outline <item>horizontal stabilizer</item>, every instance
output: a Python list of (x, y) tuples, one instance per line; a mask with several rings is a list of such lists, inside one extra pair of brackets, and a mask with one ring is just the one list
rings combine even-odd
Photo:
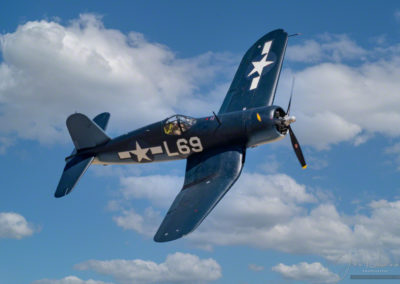
[(85, 172), (92, 162), (94, 158), (93, 156), (87, 157), (79, 156), (75, 156), (66, 163), (63, 173), (54, 196), (58, 198), (66, 195), (70, 193), (80, 178)]
[[(98, 121), (94, 122), (84, 115), (79, 113), (76, 113), (68, 117), (66, 124), (76, 149), (78, 150), (90, 148), (98, 146), (103, 144), (109, 141), (110, 137), (103, 131), (102, 126), (106, 126), (108, 120), (105, 114), (102, 114), (96, 117)], [(100, 126), (97, 124), (101, 124)]]

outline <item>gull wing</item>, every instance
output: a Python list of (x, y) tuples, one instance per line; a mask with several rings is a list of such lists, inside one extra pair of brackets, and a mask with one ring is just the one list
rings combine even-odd
[(244, 163), (244, 149), (240, 147), (229, 147), (224, 149), (216, 149), (190, 156), (187, 160), (185, 179), (184, 184), (182, 189), (175, 199), (153, 239), (157, 242), (163, 242), (175, 240), (195, 230), (218, 203), (239, 177)]
[(277, 29), (263, 36), (247, 51), (242, 60), (220, 109), (219, 114), (224, 113), (259, 107), (272, 105), (283, 61), (288, 39), (288, 35), (283, 29)]

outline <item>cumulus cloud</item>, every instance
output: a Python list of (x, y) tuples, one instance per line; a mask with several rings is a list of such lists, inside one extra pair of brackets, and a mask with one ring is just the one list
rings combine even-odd
[(0, 238), (5, 238), (20, 239), (32, 235), (34, 232), (33, 226), (27, 222), (25, 218), (21, 215), (16, 213), (10, 212), (0, 212)]
[(309, 115), (300, 113), (297, 120), (301, 122), (296, 127), (300, 133), (302, 144), (313, 146), (318, 149), (328, 149), (330, 145), (345, 141), (349, 141), (357, 139), (357, 135), (361, 133), (362, 129), (359, 125), (347, 121), (342, 117), (329, 111), (325, 112), (316, 113), (313, 115)]
[(151, 175), (151, 177), (147, 176), (138, 176), (122, 177), (120, 180), (121, 187), (122, 185), (121, 191), (125, 199), (146, 199), (151, 201), (158, 206), (164, 207), (169, 206), (172, 202), (174, 197), (183, 185), (183, 178), (178, 176), (173, 176)]
[(301, 262), (301, 263), (289, 266), (281, 263), (273, 267), (272, 270), (281, 274), (285, 278), (290, 280), (301, 281), (306, 281), (310, 283), (336, 283), (340, 281), (340, 276), (330, 271), (319, 262), (311, 263)]
[(148, 237), (152, 237), (157, 229), (157, 224), (160, 224), (162, 219), (159, 211), (155, 211), (152, 207), (147, 207), (143, 214), (143, 215), (136, 213), (134, 209), (125, 210), (124, 209), (120, 215), (114, 217), (113, 219), (116, 224), (126, 230), (132, 230), (138, 233)]
[[(195, 231), (184, 238), (193, 245), (210, 250), (213, 246), (244, 245), (265, 249), (274, 249), (288, 253), (318, 255), (328, 260), (340, 263), (368, 264), (377, 263), (389, 263), (394, 259), (400, 257), (400, 252), (397, 248), (400, 241), (400, 201), (390, 201), (386, 200), (374, 201), (367, 205), (367, 214), (361, 214), (347, 215), (338, 211), (335, 205), (327, 199), (323, 199), (318, 191), (312, 191), (285, 174), (262, 175), (257, 173), (243, 173), (237, 183), (199, 227)], [(132, 208), (123, 208), (115, 213), (114, 220), (122, 228), (134, 231), (149, 238), (153, 236), (170, 204), (160, 202), (158, 193), (144, 196), (140, 193), (146, 187), (152, 188), (152, 176), (146, 176), (146, 182), (140, 183), (143, 188), (136, 187), (128, 188), (124, 186), (124, 190), (138, 191), (139, 194), (121, 194), (121, 199), (129, 200), (146, 198), (150, 206), (142, 213), (136, 211)], [(166, 199), (172, 200), (180, 189), (176, 189), (175, 194), (172, 190), (167, 194)], [(165, 176), (165, 184), (179, 177)], [(162, 183), (163, 176), (156, 176), (156, 184)]]
[(390, 155), (391, 157), (390, 163), (391, 162), (395, 162), (393, 163), (397, 164), (397, 170), (400, 171), (400, 143), (396, 143), (392, 145), (385, 148), (384, 153)]
[(377, 134), (389, 137), (399, 137), (400, 133), (396, 126), (400, 121), (400, 115), (398, 111), (400, 107), (400, 97), (399, 93), (400, 83), (396, 76), (400, 71), (400, 45), (396, 44), (388, 46), (384, 46), (382, 41), (374, 41), (375, 46), (365, 49), (352, 40), (346, 35), (338, 35), (326, 34), (311, 40), (305, 40), (298, 44), (288, 44), (287, 59), (293, 62), (307, 63), (308, 67), (298, 67), (294, 70), (288, 70), (283, 75), (280, 86), (281, 93), (290, 94), (291, 77), (296, 76), (295, 96), (292, 108), (292, 113), (298, 117), (297, 122), (294, 126), (302, 144), (313, 146), (318, 149), (328, 149), (332, 145), (342, 142), (350, 142), (356, 146), (366, 142), (370, 138)]
[[(102, 111), (112, 112), (111, 129), (120, 130), (129, 130), (147, 123), (156, 121), (176, 112), (185, 111), (194, 115), (209, 113), (211, 106), (220, 105), (224, 92), (216, 96), (213, 90), (219, 90), (218, 77), (225, 78), (226, 72), (230, 73), (231, 55), (207, 53), (191, 58), (179, 58), (164, 45), (147, 41), (142, 34), (131, 32), (126, 35), (117, 30), (108, 29), (103, 26), (100, 18), (86, 13), (66, 26), (50, 21), (32, 21), (19, 26), (16, 32), (0, 35), (0, 45), (3, 61), (0, 65), (0, 134), (16, 133), (18, 137), (38, 140), (42, 142), (53, 142), (66, 138), (65, 120), (68, 115), (76, 111), (93, 116)], [(207, 85), (207, 91), (202, 90), (203, 85)], [(223, 79), (221, 84), (227, 83)]]
[[(0, 66), (0, 152), (10, 145), (15, 138), (35, 139), (42, 142), (68, 141), (65, 126), (65, 117), (76, 111), (93, 116), (102, 111), (109, 111), (112, 115), (109, 129), (118, 133), (156, 121), (176, 112), (184, 112), (195, 116), (206, 114), (220, 105), (239, 61), (236, 55), (207, 53), (190, 58), (180, 58), (165, 45), (148, 41), (143, 35), (135, 32), (125, 34), (120, 31), (106, 28), (99, 17), (86, 14), (66, 25), (46, 20), (26, 22), (14, 32), (0, 35), (0, 45), (3, 61)], [(332, 145), (346, 141), (356, 145), (365, 142), (375, 133), (397, 138), (400, 134), (400, 129), (391, 126), (400, 123), (400, 98), (398, 92), (400, 83), (396, 76), (400, 71), (400, 46), (363, 48), (347, 35), (325, 34), (298, 44), (289, 43), (287, 55), (289, 61), (310, 63), (307, 67), (296, 70), (296, 97), (292, 112), (299, 117), (295, 127), (302, 144), (314, 146), (318, 149), (328, 149)], [(279, 89), (289, 94), (289, 80), (282, 78)]]
[(351, 59), (359, 59), (363, 57), (367, 54), (367, 51), (358, 45), (355, 41), (350, 39), (346, 34), (322, 34), (318, 40), (306, 40), (299, 44), (289, 44), (287, 51), (287, 59), (292, 61), (299, 62), (314, 63), (324, 61), (333, 61), (338, 62)]
[(111, 284), (113, 283), (93, 280), (92, 279), (86, 280), (86, 281), (74, 276), (68, 276), (66, 277), (58, 280), (54, 279), (46, 279), (38, 280), (31, 283), (33, 284)]
[[(295, 202), (296, 210), (291, 212), (275, 211), (276, 215), (266, 215), (263, 209), (256, 206), (252, 215), (242, 210), (240, 219), (234, 212), (238, 209), (236, 204), (227, 198), (225, 207), (217, 208), (215, 214), (205, 221), (205, 224), (192, 234), (188, 236), (190, 240), (204, 244), (217, 245), (247, 245), (267, 249), (275, 249), (289, 253), (318, 255), (335, 262), (348, 264), (371, 263), (389, 264), (393, 259), (399, 258), (398, 244), (400, 240), (400, 233), (398, 224), (400, 220), (400, 201), (391, 202), (386, 200), (370, 202), (369, 207), (369, 215), (356, 215), (348, 216), (344, 214), (340, 214), (333, 204), (326, 203), (318, 204), (309, 211)], [(247, 202), (248, 207), (252, 207), (255, 203)], [(269, 203), (265, 202), (263, 207), (269, 207)], [(254, 184), (248, 183), (249, 187)], [(276, 199), (281, 199), (277, 195)], [(219, 220), (224, 220), (223, 224)], [(225, 228), (224, 224), (229, 224)]]
[[(222, 208), (214, 211), (218, 218), (224, 219), (223, 228), (237, 227), (240, 231), (248, 229), (246, 224), (265, 224), (266, 220), (285, 220), (305, 210), (297, 204), (310, 203), (316, 202), (316, 198), (311, 194), (307, 193), (304, 186), (297, 184), (293, 179), (286, 175), (282, 174), (278, 174), (265, 176), (260, 174), (250, 174), (244, 173), (233, 190), (226, 196), (221, 204), (217, 208)], [(147, 198), (151, 205), (163, 210), (156, 210), (147, 208), (143, 214), (139, 214), (133, 209), (127, 209), (122, 206), (121, 214), (114, 217), (114, 221), (120, 226), (125, 229), (130, 229), (145, 235), (153, 235), (161, 222), (163, 217), (161, 212), (165, 213), (178, 193), (182, 186), (183, 177), (173, 176), (168, 176), (153, 175), (140, 177), (121, 178), (121, 197), (126, 200)], [(139, 178), (141, 182), (125, 182), (128, 181), (133, 181)], [(166, 202), (161, 202), (160, 196), (165, 198)], [(166, 190), (161, 186), (162, 184), (166, 184)], [(237, 226), (239, 221), (242, 226)], [(214, 225), (218, 226), (218, 220)], [(224, 204), (230, 204), (225, 207)], [(123, 201), (119, 203), (123, 205)]]
[(167, 256), (165, 262), (158, 264), (152, 261), (148, 261), (139, 259), (131, 260), (110, 260), (106, 261), (94, 260), (90, 260), (76, 265), (75, 268), (81, 270), (92, 270), (98, 273), (114, 277), (118, 282), (123, 284), (142, 283), (203, 283), (219, 279), (222, 275), (220, 266), (214, 259), (201, 259), (196, 255), (180, 253), (179, 252)]
[[(292, 211), (277, 210), (272, 214), (267, 214), (266, 208), (274, 204), (264, 199), (264, 208), (257, 206), (257, 201), (253, 202), (245, 201), (246, 205), (253, 210), (243, 211), (236, 203), (231, 201), (236, 197), (227, 196), (225, 205), (215, 209), (215, 213), (210, 215), (199, 229), (186, 238), (196, 243), (214, 245), (246, 245), (266, 249), (276, 249), (287, 253), (319, 255), (330, 261), (348, 264), (373, 263), (388, 264), (399, 257), (398, 245), (400, 238), (399, 224), (400, 220), (400, 201), (391, 201), (384, 200), (371, 202), (368, 207), (369, 215), (350, 215), (341, 214), (333, 204), (327, 203), (322, 203), (310, 208), (296, 202), (291, 205), (296, 209)], [(247, 190), (255, 185), (248, 181)], [(285, 204), (279, 195), (275, 199)]]
[(340, 63), (319, 63), (301, 70), (288, 72), (283, 77), (281, 88), (281, 93), (290, 94), (290, 82), (289, 77), (296, 75), (295, 97), (292, 106), (292, 112), (298, 118), (294, 127), (302, 144), (313, 146), (318, 149), (328, 149), (332, 145), (346, 141), (356, 145), (362, 144), (375, 134), (391, 137), (399, 137), (400, 130), (392, 125), (400, 124), (400, 95), (398, 91), (400, 87), (400, 82), (396, 76), (400, 71), (400, 52), (396, 52), (385, 59), (367, 61), (354, 67)]

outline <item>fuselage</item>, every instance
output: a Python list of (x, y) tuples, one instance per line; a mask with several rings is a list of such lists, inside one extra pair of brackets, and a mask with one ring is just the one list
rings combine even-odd
[(216, 116), (203, 117), (194, 119), (186, 116), (177, 115), (146, 126), (115, 138), (103, 145), (87, 150), (87, 154), (95, 155), (94, 164), (123, 164), (156, 162), (185, 159), (189, 156), (209, 149), (226, 145), (238, 145), (244, 148), (252, 147), (281, 139), (287, 134), (276, 126), (276, 118), (284, 116), (284, 112), (280, 107), (269, 106), (234, 112), (226, 113)]

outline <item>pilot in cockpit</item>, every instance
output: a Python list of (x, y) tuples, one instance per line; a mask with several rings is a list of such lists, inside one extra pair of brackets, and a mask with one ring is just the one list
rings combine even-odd
[(164, 128), (164, 132), (168, 135), (179, 135), (181, 134), (181, 130), (180, 128), (177, 120), (170, 122), (165, 125)]

